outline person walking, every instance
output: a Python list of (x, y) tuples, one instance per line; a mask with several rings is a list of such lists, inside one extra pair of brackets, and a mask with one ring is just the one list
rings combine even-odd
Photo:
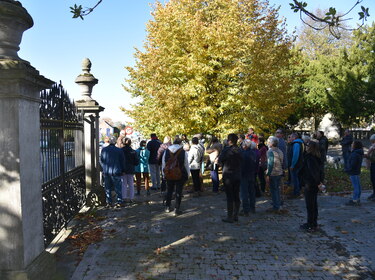
[(373, 189), (373, 193), (368, 197), (368, 200), (375, 201), (375, 134), (372, 134), (370, 138), (371, 145), (365, 157), (368, 161), (370, 169), (370, 176)]
[(309, 232), (313, 232), (318, 230), (318, 225), (317, 221), (318, 217), (318, 210), (317, 195), (319, 191), (319, 186), (321, 186), (323, 181), (323, 174), (321, 166), (325, 164), (322, 160), (320, 152), (320, 143), (316, 140), (311, 140), (306, 147), (306, 152), (304, 155), (304, 162), (302, 170), (302, 175), (304, 179), (305, 187), (305, 201), (307, 213), (307, 223), (302, 224), (300, 227), (301, 229)]
[(164, 152), (162, 160), (162, 169), (163, 175), (167, 181), (167, 185), (166, 206), (165, 211), (169, 213), (173, 210), (171, 203), (173, 192), (175, 191), (176, 195), (174, 212), (175, 216), (182, 214), (181, 208), (182, 193), (183, 187), (188, 179), (190, 173), (188, 159), (188, 155), (181, 144), (181, 138), (176, 137), (172, 145)]
[(146, 193), (148, 197), (150, 195), (149, 184), (149, 173), (148, 162), (150, 154), (149, 150), (146, 149), (146, 142), (147, 141), (143, 140), (140, 142), (140, 146), (136, 151), (137, 156), (139, 159), (139, 163), (135, 168), (135, 172), (137, 191), (137, 193), (138, 197), (141, 193), (141, 189), (142, 177), (143, 177)]
[(192, 176), (194, 193), (195, 196), (199, 196), (201, 191), (200, 171), (203, 159), (204, 152), (203, 151), (199, 145), (199, 141), (197, 137), (193, 137), (192, 140), (192, 144), (189, 151), (188, 155), (188, 159), (190, 171)]
[(347, 169), (345, 170), (350, 177), (353, 187), (353, 195), (352, 199), (347, 202), (346, 205), (351, 206), (360, 206), (361, 186), (360, 181), (360, 177), (363, 157), (364, 153), (363, 150), (363, 146), (361, 142), (357, 140), (353, 142), (351, 147), (352, 151), (349, 156), (347, 165)]
[(238, 220), (238, 216), (240, 205), (240, 197), (241, 169), (241, 153), (240, 149), (237, 145), (238, 137), (236, 134), (229, 134), (227, 138), (227, 146), (223, 150), (219, 157), (219, 163), (222, 167), (224, 187), (225, 188), (227, 205), (227, 217), (221, 220), (224, 222), (231, 223)]
[(350, 153), (352, 142), (353, 144), (353, 137), (350, 133), (349, 129), (346, 129), (344, 133), (344, 136), (340, 143), (342, 147), (342, 154), (344, 162), (344, 170), (346, 170), (349, 168), (348, 165), (348, 161)]
[(211, 179), (212, 183), (212, 191), (215, 193), (219, 192), (219, 174), (218, 169), (219, 171), (219, 166), (218, 162), (219, 156), (223, 148), (217, 137), (213, 136), (211, 142), (210, 146), (208, 147), (206, 151), (209, 156), (210, 167), (209, 165)]
[(124, 146), (122, 149), (125, 159), (125, 168), (124, 173), (125, 173), (122, 177), (122, 193), (123, 199), (124, 201), (128, 200), (131, 204), (133, 202), (134, 196), (134, 180), (135, 168), (139, 163), (139, 159), (136, 152), (132, 149), (131, 144), (131, 139), (129, 138), (125, 138), (123, 142)]
[(158, 150), (161, 144), (160, 140), (158, 139), (156, 134), (154, 133), (150, 134), (151, 139), (147, 144), (147, 149), (148, 149), (150, 153), (149, 160), (149, 167), (151, 178), (152, 184), (152, 188), (150, 189), (157, 190), (160, 188), (160, 166), (158, 162), (157, 155)]
[(269, 149), (267, 153), (267, 164), (266, 177), (269, 184), (271, 194), (272, 202), (273, 207), (267, 210), (267, 212), (279, 213), (281, 204), (281, 200), (280, 189), (281, 178), (283, 174), (282, 163), (283, 165), (283, 155), (282, 151), (278, 147), (278, 137), (270, 136), (268, 140), (268, 145)]
[(257, 172), (258, 168), (257, 156), (254, 149), (250, 146), (257, 145), (249, 139), (245, 139), (242, 143), (241, 156), (241, 180), (240, 189), (243, 211), (239, 213), (244, 215), (242, 216), (249, 216), (249, 213), (255, 213), (256, 192), (255, 185), (255, 181), (256, 177), (255, 176)]
[(109, 140), (109, 145), (103, 148), (101, 152), (100, 159), (100, 163), (102, 168), (102, 172), (104, 179), (104, 184), (106, 199), (107, 207), (113, 206), (112, 195), (112, 190), (116, 191), (117, 199), (116, 207), (121, 207), (123, 202), (122, 197), (122, 192), (121, 177), (125, 171), (125, 159), (123, 151), (115, 146), (116, 142), (116, 137), (111, 136)]

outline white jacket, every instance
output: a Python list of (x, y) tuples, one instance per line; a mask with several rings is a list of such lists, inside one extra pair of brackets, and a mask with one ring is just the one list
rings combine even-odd
[(197, 170), (201, 169), (202, 161), (203, 161), (204, 151), (200, 146), (199, 144), (197, 145), (192, 145), (189, 151), (188, 158), (189, 166), (191, 170)]

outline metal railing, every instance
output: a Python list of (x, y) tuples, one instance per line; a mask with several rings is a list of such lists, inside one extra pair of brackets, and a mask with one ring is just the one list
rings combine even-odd
[(43, 212), (44, 228), (44, 236), (46, 247), (53, 239), (67, 224), (82, 207), (85, 202), (85, 182), (84, 149), (83, 122), (62, 86), (56, 84), (49, 90), (41, 91), (40, 118), (41, 137), (40, 144), (40, 149), (42, 177)]

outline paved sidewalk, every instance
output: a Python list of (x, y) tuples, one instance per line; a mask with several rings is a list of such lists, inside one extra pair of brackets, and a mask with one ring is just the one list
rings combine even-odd
[(170, 212), (165, 214), (158, 194), (152, 194), (153, 201), (128, 208), (101, 210), (99, 214), (107, 217), (100, 224), (105, 233), (103, 241), (97, 244), (90, 245), (73, 274), (71, 280), (120, 279), (138, 280), (147, 279), (211, 279), (216, 280), (233, 279), (375, 279), (375, 203), (366, 201), (367, 193), (362, 194), (363, 204), (359, 207), (342, 206), (349, 198), (336, 196), (319, 196), (321, 232), (315, 233), (300, 232), (299, 225), (304, 222), (306, 213), (303, 199), (285, 201), (284, 209), (288, 209), (288, 213), (283, 215), (266, 213), (265, 209), (270, 208), (270, 201), (264, 197), (257, 200), (257, 213), (249, 217), (240, 217), (239, 223), (227, 224), (220, 221), (225, 214), (225, 194), (215, 195), (207, 193), (203, 196), (195, 198), (185, 195), (182, 204), (183, 215), (175, 217)]

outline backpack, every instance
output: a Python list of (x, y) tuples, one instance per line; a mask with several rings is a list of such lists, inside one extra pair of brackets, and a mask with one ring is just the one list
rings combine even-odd
[(181, 148), (175, 153), (173, 153), (169, 151), (170, 156), (167, 161), (163, 170), (164, 174), (164, 177), (166, 180), (177, 181), (182, 179), (182, 172), (178, 158), (178, 156), (183, 149)]

